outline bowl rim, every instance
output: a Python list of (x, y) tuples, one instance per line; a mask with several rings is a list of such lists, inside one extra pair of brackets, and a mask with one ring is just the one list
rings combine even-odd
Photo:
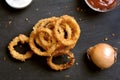
[(6, 3), (11, 7), (17, 9), (22, 9), (28, 6), (32, 3), (33, 0), (29, 0), (29, 2), (22, 6), (16, 6), (10, 3), (10, 0), (5, 0)]
[(95, 8), (87, 1), (89, 0), (85, 0), (85, 3), (93, 10), (99, 12), (106, 12), (110, 11), (115, 8), (115, 6), (112, 8), (104, 10), (100, 10), (99, 8)]

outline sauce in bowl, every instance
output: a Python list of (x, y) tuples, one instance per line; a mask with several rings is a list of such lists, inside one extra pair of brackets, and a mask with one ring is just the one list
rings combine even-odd
[(116, 6), (116, 0), (85, 0), (89, 7), (90, 7), (95, 10), (100, 12), (104, 12), (108, 11), (112, 9)]

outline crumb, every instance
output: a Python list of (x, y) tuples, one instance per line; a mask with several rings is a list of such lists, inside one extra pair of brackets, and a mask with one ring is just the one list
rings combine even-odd
[(88, 20), (83, 19), (79, 18), (80, 22), (83, 23), (87, 22)]
[(30, 22), (29, 18), (26, 17), (25, 20), (26, 21)]
[(79, 7), (76, 8), (77, 11), (81, 11), (82, 12), (84, 10)]
[(103, 40), (106, 41), (110, 39), (107, 37)]
[(19, 70), (21, 70), (21, 67), (19, 67)]
[(65, 75), (66, 78), (70, 77), (70, 75)]
[(83, 19), (79, 18), (80, 21), (83, 21), (81, 20)]
[(11, 19), (8, 23), (10, 25), (12, 23)]
[(25, 21), (28, 21), (30, 19), (26, 18), (25, 17)]
[(6, 61), (6, 57), (2, 58), (5, 60), (3, 61)]
[(39, 8), (34, 9), (37, 11), (39, 11)]
[(49, 15), (51, 15), (51, 12), (48, 12)]
[(80, 11), (80, 7), (77, 7), (76, 10), (79, 11)]
[(113, 32), (112, 34), (113, 38), (115, 35)]

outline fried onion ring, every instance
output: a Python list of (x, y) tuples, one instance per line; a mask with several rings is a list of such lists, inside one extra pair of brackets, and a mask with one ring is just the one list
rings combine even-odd
[[(62, 16), (61, 15), (60, 19), (57, 20), (55, 26), (54, 30), (54, 34), (58, 41), (60, 41), (62, 44), (68, 46), (66, 45), (71, 45), (76, 43), (80, 35), (80, 30), (79, 26), (74, 18), (70, 16), (66, 15)], [(65, 38), (65, 36), (61, 35), (59, 32), (59, 27), (63, 27), (64, 26), (66, 28), (68, 28), (68, 29), (64, 29), (66, 30), (71, 30), (71, 36), (68, 37), (70, 38)], [(69, 33), (69, 31), (65, 31), (67, 32), (68, 35)], [(69, 24), (69, 27), (72, 29), (70, 29), (68, 27)], [(66, 25), (67, 23), (67, 27)]]
[(50, 17), (52, 18), (47, 18), (39, 20), (35, 25), (33, 28), (33, 29), (35, 32), (40, 28), (46, 28), (53, 29), (55, 23), (58, 18), (56, 17)]
[(53, 45), (55, 43), (56, 43), (55, 39), (54, 38), (51, 30), (47, 28), (43, 29), (41, 29), (38, 33), (39, 39), (41, 43), (42, 44), (47, 47), (49, 47)]
[[(47, 62), (50, 67), (55, 70), (60, 71), (61, 71), (70, 67), (74, 64), (75, 61), (74, 54), (68, 50), (58, 50), (54, 52), (51, 56), (47, 57)], [(70, 61), (63, 64), (56, 64), (52, 62), (53, 58), (54, 57), (62, 55), (64, 55), (64, 54), (68, 56), (69, 56)]]
[(39, 37), (37, 39), (39, 40), (39, 44), (41, 44), (41, 46), (45, 49), (49, 49), (51, 46), (56, 45), (57, 45), (55, 38), (54, 38), (52, 30), (51, 30), (47, 28), (43, 28), (38, 31), (36, 36)]
[(36, 34), (33, 30), (30, 35), (29, 43), (30, 47), (34, 53), (40, 56), (51, 56), (51, 52), (52, 53), (55, 51), (56, 47), (56, 45), (54, 44), (48, 49), (44, 51), (43, 51), (39, 48), (36, 46), (35, 41)]
[(16, 51), (14, 48), (14, 46), (18, 45), (18, 42), (21, 42), (21, 44), (28, 43), (29, 42), (29, 38), (26, 36), (22, 34), (20, 34), (20, 35), (16, 37), (9, 43), (8, 48), (10, 51), (10, 55), (11, 53), (12, 57), (18, 60), (25, 61), (27, 59), (31, 58), (33, 53), (32, 51), (28, 51), (24, 54), (20, 54), (22, 53)]

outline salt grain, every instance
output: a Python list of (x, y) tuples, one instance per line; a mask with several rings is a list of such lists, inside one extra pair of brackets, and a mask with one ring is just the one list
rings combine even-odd
[(65, 75), (66, 78), (70, 77), (70, 75)]
[(19, 67), (19, 70), (21, 70), (21, 67)]
[(105, 41), (109, 40), (107, 37), (103, 40)]

